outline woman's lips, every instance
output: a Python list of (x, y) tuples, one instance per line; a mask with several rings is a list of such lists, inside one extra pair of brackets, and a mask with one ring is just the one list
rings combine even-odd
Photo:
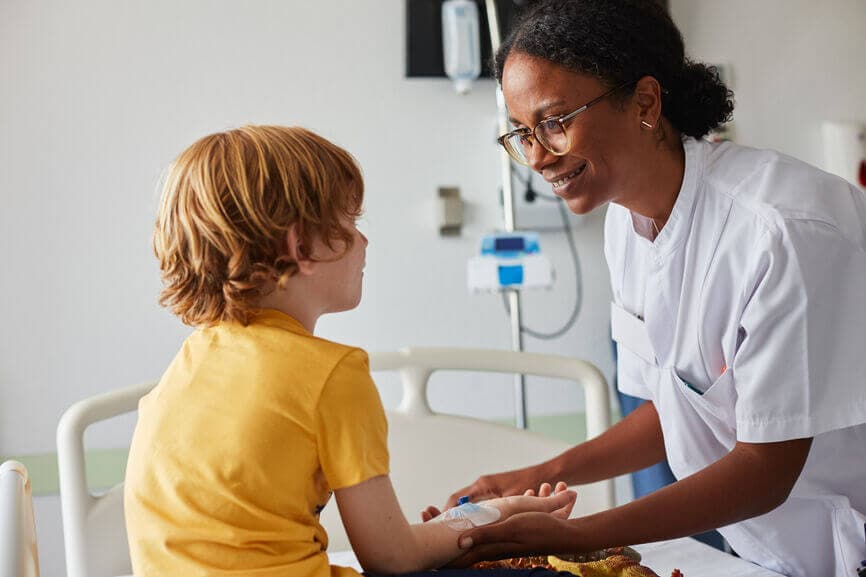
[(585, 161), (580, 167), (562, 177), (558, 178), (555, 180), (551, 181), (554, 190), (555, 190), (564, 186), (574, 178), (582, 174), (588, 164)]

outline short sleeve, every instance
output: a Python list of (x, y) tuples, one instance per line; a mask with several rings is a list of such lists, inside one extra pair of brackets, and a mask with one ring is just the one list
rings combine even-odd
[(367, 354), (359, 349), (354, 349), (340, 360), (324, 385), (317, 408), (318, 431), (317, 440), (320, 463), (326, 479), (332, 489), (339, 489), (355, 485), (376, 476), (389, 474), (389, 458), (387, 446), (387, 421), (378, 392), (370, 374)]
[(733, 375), (738, 398), (736, 405), (737, 439), (746, 442), (771, 442), (808, 437), (866, 422), (866, 388), (863, 384), (866, 373), (866, 306), (863, 289), (866, 284), (866, 255), (826, 223), (808, 220), (783, 222), (783, 228), (767, 230), (756, 249), (744, 294), (744, 305), (740, 325), (740, 342), (733, 359)]

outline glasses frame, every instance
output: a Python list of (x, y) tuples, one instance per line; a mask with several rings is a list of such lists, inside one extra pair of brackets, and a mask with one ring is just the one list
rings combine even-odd
[[(632, 84), (637, 81), (628, 81), (614, 87), (579, 107), (573, 111), (562, 115), (547, 117), (539, 121), (532, 130), (526, 127), (513, 130), (498, 137), (497, 141), (506, 151), (513, 160), (525, 166), (529, 166), (528, 159), (521, 158), (506, 142), (514, 136), (530, 137), (547, 151), (556, 156), (563, 156), (570, 151), (572, 144), (571, 134), (567, 130), (566, 123), (570, 123), (577, 116), (615, 92)], [(555, 120), (566, 137), (566, 146), (563, 152), (554, 151), (539, 138), (537, 132), (541, 124)]]

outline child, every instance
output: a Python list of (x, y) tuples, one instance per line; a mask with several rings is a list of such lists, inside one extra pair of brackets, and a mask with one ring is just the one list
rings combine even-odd
[[(363, 351), (313, 336), (316, 321), (322, 314), (349, 310), (359, 305), (367, 239), (354, 227), (363, 200), (363, 181), (349, 153), (305, 129), (270, 126), (249, 126), (205, 137), (183, 152), (171, 167), (164, 189), (153, 241), (164, 284), (160, 302), (195, 328), (153, 391), (142, 399), (127, 468), (124, 502), (133, 568), (137, 577), (236, 575), (265, 577), (357, 575), (350, 569), (329, 566), (325, 551), (329, 540), (317, 517), (333, 491), (355, 553), (367, 572), (391, 574), (437, 568), (458, 557), (461, 526), (456, 520), (410, 525), (402, 514), (389, 479), (385, 415)], [(482, 502), (475, 526), (525, 511), (541, 511), (567, 518), (576, 497), (562, 485), (553, 493), (548, 485), (531, 495)]]

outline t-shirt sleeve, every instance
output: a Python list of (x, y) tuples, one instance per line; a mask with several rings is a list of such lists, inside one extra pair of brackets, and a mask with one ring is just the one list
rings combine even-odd
[(389, 473), (389, 458), (387, 446), (387, 422), (379, 394), (370, 374), (368, 357), (361, 349), (354, 349), (341, 359), (332, 372), (323, 388), (317, 408), (319, 460), (325, 477), (332, 490), (353, 486), (373, 477)]
[(862, 287), (866, 285), (866, 257), (854, 246), (842, 239), (832, 227), (820, 222), (799, 220), (784, 222), (784, 228), (768, 230), (755, 248), (755, 255), (743, 296), (744, 305), (740, 325), (741, 339), (732, 363), (737, 396), (736, 409), (737, 439), (746, 442), (770, 442), (809, 437), (866, 422), (866, 388), (862, 385), (866, 371), (866, 356), (862, 348), (866, 338), (866, 317)]

